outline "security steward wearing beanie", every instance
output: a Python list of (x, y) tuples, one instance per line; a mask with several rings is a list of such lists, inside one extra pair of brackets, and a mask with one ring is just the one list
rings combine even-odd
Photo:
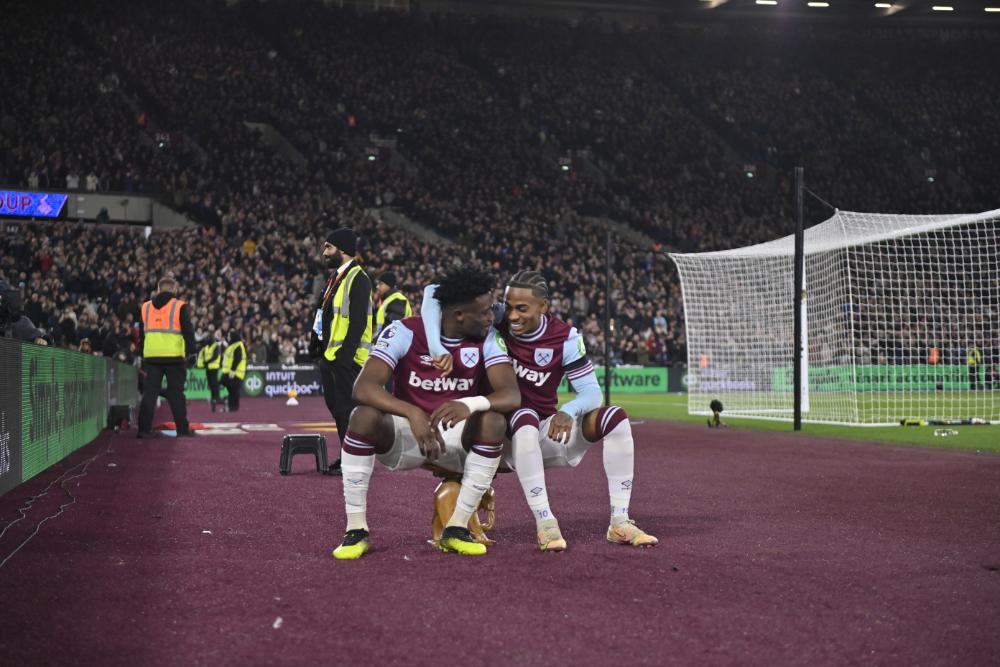
[(380, 305), (376, 314), (375, 340), (379, 337), (382, 331), (395, 321), (412, 316), (412, 307), (406, 296), (396, 287), (397, 281), (395, 274), (389, 271), (385, 271), (381, 274), (376, 282), (376, 289)]
[[(357, 236), (351, 228), (341, 228), (332, 232), (324, 244), (322, 254), (326, 266), (335, 272), (329, 279), (316, 311), (311, 338), (311, 347), (318, 355), (325, 402), (336, 424), (341, 445), (346, 434), (350, 414), (355, 406), (352, 396), (353, 385), (370, 353), (373, 330), (372, 282), (355, 257), (357, 253)], [(340, 474), (340, 457), (330, 467), (330, 473)]]
[(148, 438), (157, 436), (151, 430), (157, 398), (160, 393), (164, 376), (166, 380), (165, 396), (171, 409), (178, 437), (194, 435), (189, 429), (184, 392), (186, 373), (186, 360), (189, 354), (193, 356), (196, 348), (189, 306), (175, 296), (177, 284), (173, 278), (165, 277), (159, 281), (157, 294), (150, 300), (143, 303), (140, 310), (141, 320), (140, 348), (142, 352), (142, 370), (144, 374), (143, 394), (139, 413), (138, 438)]
[(240, 408), (240, 391), (246, 375), (247, 359), (247, 351), (238, 328), (229, 329), (227, 337), (228, 344), (223, 352), (221, 367), (222, 378), (221, 383), (227, 390), (227, 408), (229, 412), (237, 412)]
[(212, 339), (198, 352), (196, 367), (205, 369), (206, 379), (210, 392), (210, 399), (211, 411), (215, 412), (217, 407), (222, 403), (220, 395), (219, 372), (222, 362), (222, 343), (221, 330), (216, 330)]

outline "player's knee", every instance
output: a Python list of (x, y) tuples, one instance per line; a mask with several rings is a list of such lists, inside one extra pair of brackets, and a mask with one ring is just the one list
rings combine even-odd
[(367, 435), (375, 435), (382, 413), (378, 410), (372, 407), (363, 405), (359, 405), (351, 412), (348, 427), (351, 431)]
[(516, 433), (521, 429), (529, 426), (538, 429), (540, 424), (539, 416), (537, 412), (528, 408), (523, 408), (514, 412), (510, 419), (509, 432), (512, 437)]
[(479, 425), (479, 438), (483, 440), (492, 441), (498, 441), (503, 439), (506, 429), (506, 419), (502, 414), (492, 411), (486, 411), (481, 414)]
[(626, 412), (623, 408), (616, 406), (609, 406), (605, 408), (601, 408), (598, 414), (597, 423), (601, 438), (606, 436), (622, 423), (628, 424), (628, 416)]
[(596, 410), (588, 414), (584, 426), (584, 435), (587, 440), (594, 442), (604, 438), (623, 423), (628, 426), (628, 416), (625, 410), (617, 406), (608, 406)]

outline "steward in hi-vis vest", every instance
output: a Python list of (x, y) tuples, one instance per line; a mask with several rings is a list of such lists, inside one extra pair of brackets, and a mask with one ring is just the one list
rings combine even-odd
[(223, 354), (221, 371), (222, 375), (221, 384), (227, 388), (228, 396), (227, 395), (228, 411), (233, 412), (238, 411), (240, 407), (240, 393), (243, 381), (246, 375), (247, 359), (247, 351), (238, 329), (230, 329), (227, 339), (228, 343)]
[[(139, 413), (138, 438), (154, 437), (152, 422), (158, 396), (162, 393), (171, 407), (178, 436), (191, 435), (188, 426), (184, 393), (187, 359), (195, 354), (194, 330), (190, 315), (191, 310), (187, 303), (176, 297), (177, 283), (171, 276), (159, 280), (157, 294), (140, 307), (141, 328), (140, 347), (142, 358), (142, 373), (143, 395)], [(165, 390), (162, 383), (165, 377), (166, 381)]]
[[(337, 426), (339, 438), (343, 441), (354, 402), (351, 394), (354, 382), (368, 358), (371, 347), (373, 332), (372, 283), (357, 259), (357, 236), (351, 228), (341, 228), (332, 232), (324, 244), (322, 254), (326, 267), (335, 272), (328, 281), (313, 320), (311, 348), (318, 353), (325, 402)], [(330, 473), (339, 474), (340, 463), (338, 458), (330, 467)]]
[(394, 273), (388, 271), (381, 274), (376, 283), (376, 289), (379, 297), (380, 305), (376, 314), (374, 339), (378, 339), (381, 334), (392, 322), (412, 316), (412, 308), (410, 302), (404, 294), (396, 288), (397, 279)]
[(205, 369), (206, 380), (210, 391), (210, 403), (212, 412), (216, 411), (217, 406), (222, 405), (220, 392), (219, 371), (222, 363), (223, 347), (221, 331), (216, 329), (212, 339), (199, 351), (196, 366)]
[(979, 372), (980, 368), (983, 364), (983, 357), (982, 352), (975, 344), (970, 344), (967, 350), (967, 358), (968, 374), (970, 386), (970, 390), (975, 391), (982, 389), (982, 382), (980, 382)]

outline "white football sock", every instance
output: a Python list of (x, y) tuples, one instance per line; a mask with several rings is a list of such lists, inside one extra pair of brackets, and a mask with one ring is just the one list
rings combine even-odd
[(547, 493), (543, 461), (539, 440), (539, 430), (532, 426), (525, 426), (518, 429), (512, 438), (512, 450), (514, 467), (528, 505), (534, 516), (536, 523), (555, 517), (550, 508)]
[(370, 479), (373, 471), (375, 459), (374, 455), (357, 455), (342, 450), (341, 457), (341, 465), (343, 488), (347, 518), (347, 530), (361, 529), (368, 530), (366, 514), (366, 502)]
[(549, 494), (545, 487), (545, 467), (542, 458), (542, 449), (538, 442), (538, 429), (533, 426), (521, 426), (511, 439), (511, 446), (514, 456), (514, 469), (517, 473), (517, 479), (521, 484), (521, 489), (524, 493), (524, 499), (528, 501), (528, 507), (535, 518), (535, 523), (556, 518), (549, 506)]
[(466, 458), (460, 492), (453, 515), (447, 522), (447, 527), (456, 526), (467, 527), (472, 514), (476, 511), (483, 496), (489, 488), (500, 463), (500, 457), (487, 457), (470, 450)]
[(611, 525), (630, 520), (628, 515), (634, 472), (634, 446), (629, 419), (624, 419), (609, 433), (603, 439), (603, 462), (608, 482), (611, 510)]

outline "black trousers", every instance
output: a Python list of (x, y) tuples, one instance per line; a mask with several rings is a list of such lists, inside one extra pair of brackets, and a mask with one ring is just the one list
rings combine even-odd
[(325, 402), (336, 424), (339, 438), (342, 444), (347, 431), (350, 414), (355, 406), (352, 396), (353, 385), (361, 370), (360, 366), (352, 362), (346, 368), (322, 358), (319, 363)]
[(140, 432), (148, 432), (152, 429), (152, 425), (157, 399), (161, 392), (162, 380), (166, 377), (166, 388), (164, 394), (170, 406), (174, 421), (179, 431), (187, 431), (189, 426), (186, 409), (186, 403), (184, 393), (184, 385), (186, 377), (186, 368), (184, 363), (152, 363), (144, 360), (142, 366), (146, 374), (144, 380), (138, 427)]
[(968, 365), (968, 373), (970, 388), (970, 390), (975, 391), (979, 390), (982, 388), (979, 380), (978, 365)]
[(228, 392), (228, 407), (229, 411), (234, 412), (239, 410), (240, 400), (240, 389), (242, 384), (242, 380), (235, 376), (231, 376), (226, 375), (221, 382)]
[(205, 369), (207, 383), (209, 388), (212, 403), (221, 403), (220, 391), (219, 370), (217, 369)]

